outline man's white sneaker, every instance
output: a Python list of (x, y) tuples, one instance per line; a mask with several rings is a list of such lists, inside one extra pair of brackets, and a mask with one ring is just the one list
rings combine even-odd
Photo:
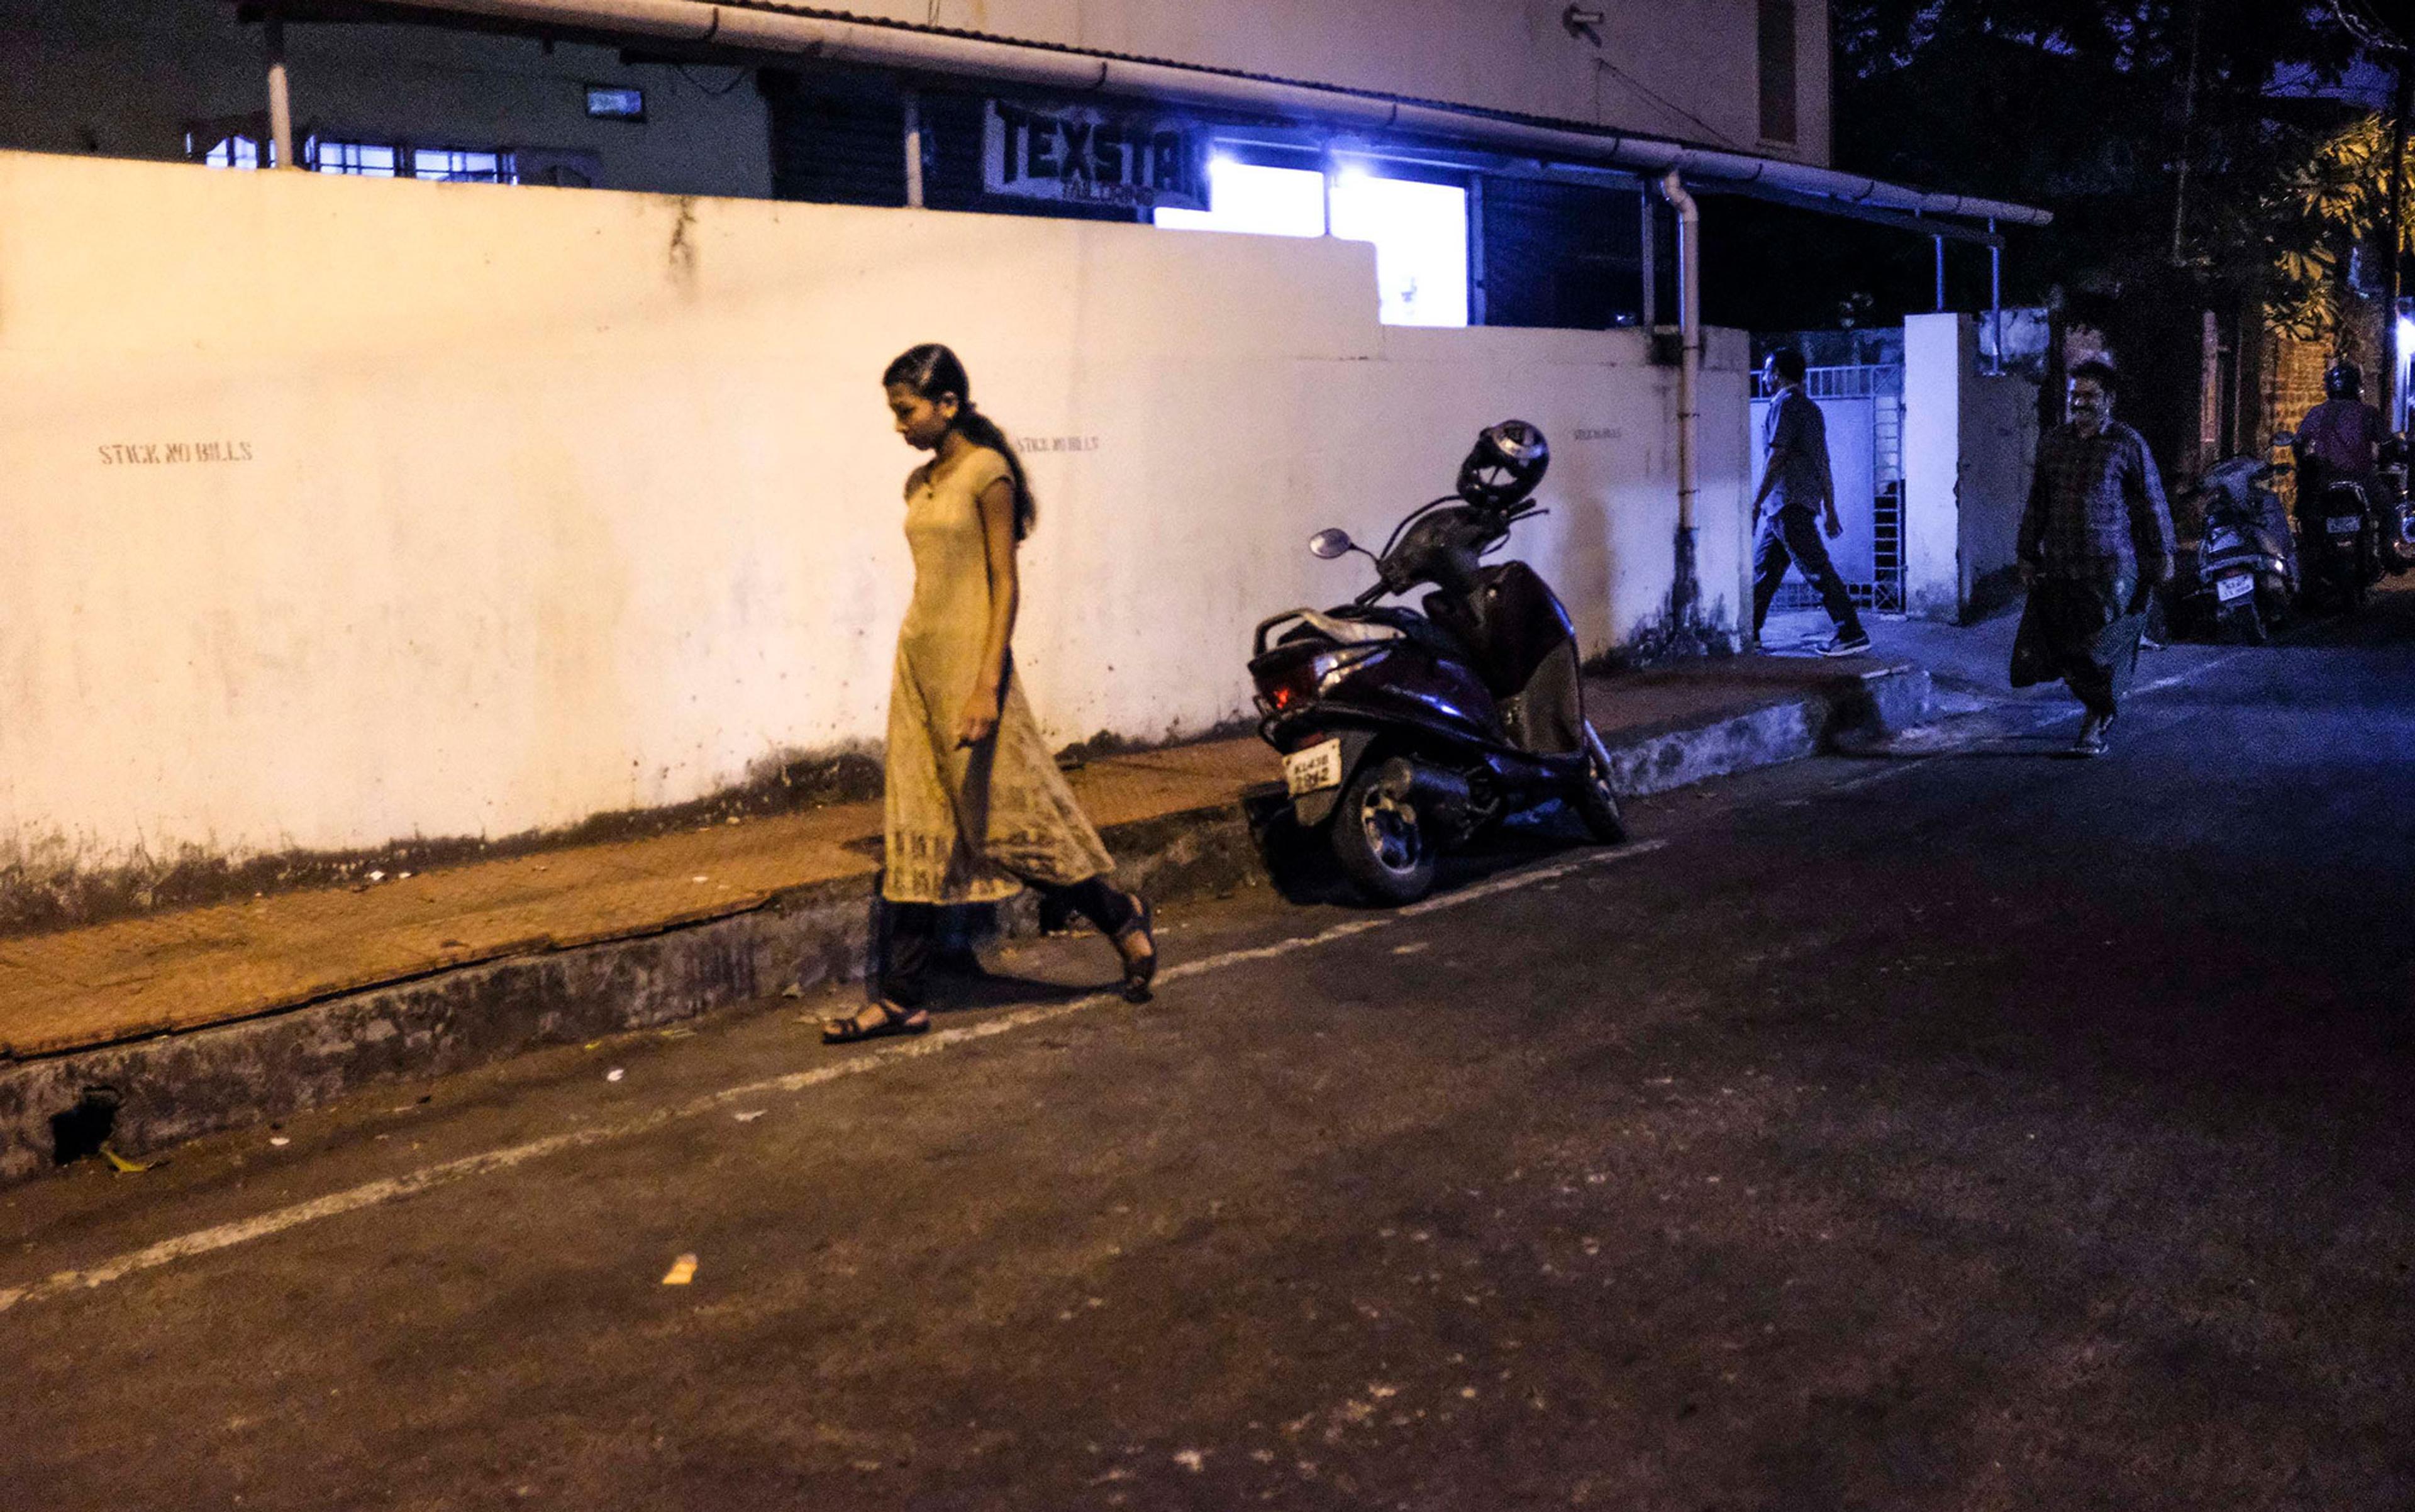
[(1866, 632), (1858, 632), (1849, 635), (1838, 633), (1818, 648), (1819, 654), (1827, 657), (1841, 657), (1864, 654), (1871, 650), (1871, 642)]

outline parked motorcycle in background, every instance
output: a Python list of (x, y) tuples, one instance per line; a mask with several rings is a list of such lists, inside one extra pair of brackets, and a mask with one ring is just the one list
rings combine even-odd
[(2204, 520), (2195, 576), (2184, 580), (2182, 609), (2188, 621), (2210, 627), (2220, 636), (2261, 644), (2289, 616), (2300, 591), (2298, 556), (2286, 507), (2271, 484), (2288, 468), (2246, 455), (2223, 459), (2209, 470), (2193, 492)]
[[(2372, 476), (2347, 476), (2332, 472), (2310, 474), (2311, 468), (2300, 468), (2300, 489), (2315, 488), (2314, 498), (2301, 497), (2299, 509), (2301, 587), (2301, 606), (2327, 603), (2348, 611), (2362, 610), (2384, 570), (2382, 516)], [(2277, 446), (2294, 446), (2297, 437), (2286, 430), (2274, 439)], [(2389, 516), (2393, 534), (2398, 527), (2394, 500)]]
[(2380, 449), (2380, 477), (2383, 493), (2382, 513), (2385, 523), (2382, 556), (2385, 568), (2392, 577), (2415, 569), (2415, 498), (2409, 497), (2408, 479), (2409, 444), (2406, 434), (2393, 435)]
[[(1507, 541), (1513, 526), (1544, 512), (1526, 503), (1550, 462), (1546, 438), (1533, 426), (1513, 420), (1486, 428), (1462, 466), (1456, 491), (1409, 513), (1379, 553), (1365, 551), (1340, 530), (1319, 531), (1310, 550), (1327, 561), (1356, 551), (1375, 561), (1378, 580), (1350, 603), (1326, 611), (1296, 607), (1257, 626), (1251, 666), (1265, 739), (1281, 753), (1294, 816), (1304, 831), (1324, 832), (1338, 865), (1372, 902), (1404, 905), (1431, 890), (1439, 855), (1513, 812), (1552, 800), (1565, 801), (1599, 843), (1615, 844), (1627, 837), (1606, 750), (1584, 712), (1576, 636), (1565, 609), (1543, 578), (1522, 561), (1484, 566), (1479, 559)], [(1378, 601), (1431, 583), (1422, 612)]]

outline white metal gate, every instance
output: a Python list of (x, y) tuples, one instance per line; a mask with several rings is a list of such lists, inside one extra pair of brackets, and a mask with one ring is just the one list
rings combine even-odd
[[(1899, 364), (1809, 367), (1806, 392), (1817, 403), (1825, 422), (1832, 474), (1844, 534), (1830, 544), (1832, 559), (1857, 606), (1878, 614), (1904, 612), (1903, 368)], [(1773, 604), (1779, 610), (1818, 607), (1818, 595), (1798, 573), (1791, 573)], [(1755, 397), (1750, 407), (1754, 433), (1752, 484), (1758, 489), (1765, 458), (1760, 442), (1771, 399)]]

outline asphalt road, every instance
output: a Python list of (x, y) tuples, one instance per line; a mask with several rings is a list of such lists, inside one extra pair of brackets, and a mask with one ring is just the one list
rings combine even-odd
[(1637, 845), (1613, 852), (1546, 845), (1492, 860), (1422, 913), (1379, 915), (1251, 894), (1167, 915), (1172, 981), (1146, 1010), (1082, 994), (1112, 974), (1095, 940), (1046, 941), (998, 959), (984, 999), (924, 1040), (824, 1051), (789, 1004), (362, 1099), (270, 1130), (204, 1142), (136, 1176), (89, 1167), (0, 1195), (0, 1503), (7, 1508), (916, 1507), (2340, 1508), (2415, 1505), (2415, 1136), (2409, 1133), (2408, 790), (2415, 769), (2415, 604), (2392, 597), (2362, 623), (2265, 650), (2162, 653), (2102, 762), (2056, 759), (2075, 720), (2034, 699), (1978, 711), (1898, 743), (1637, 805)]

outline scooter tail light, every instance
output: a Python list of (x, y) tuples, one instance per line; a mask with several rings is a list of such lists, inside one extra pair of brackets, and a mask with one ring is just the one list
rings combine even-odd
[(1314, 695), (1318, 678), (1317, 668), (1312, 661), (1304, 660), (1285, 667), (1264, 684), (1264, 698), (1273, 713), (1282, 713), (1310, 700)]
[(1347, 673), (1388, 650), (1383, 645), (1362, 645), (1324, 651), (1285, 666), (1263, 681), (1260, 697), (1270, 713), (1284, 713), (1328, 692)]

